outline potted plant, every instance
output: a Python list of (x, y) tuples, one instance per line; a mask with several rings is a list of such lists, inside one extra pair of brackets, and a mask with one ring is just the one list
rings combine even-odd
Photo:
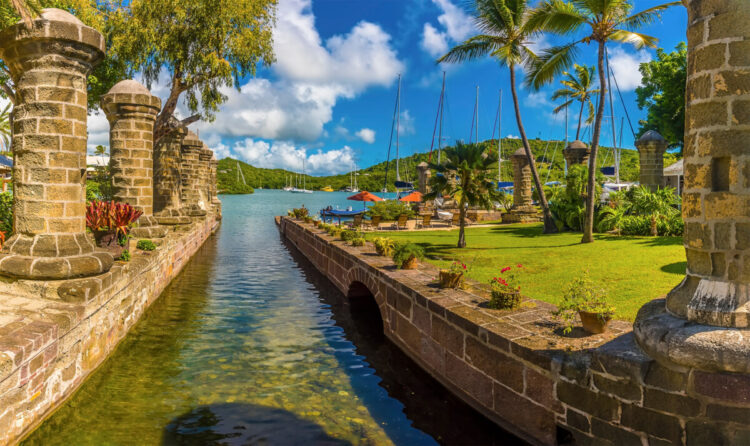
[(416, 244), (410, 243), (403, 244), (399, 244), (394, 250), (392, 259), (399, 269), (417, 269), (418, 261), (424, 259), (424, 249)]
[(366, 242), (366, 239), (363, 237), (356, 237), (352, 239), (351, 240), (350, 242), (352, 246), (359, 247), (365, 246)]
[(108, 201), (101, 201), (95, 200), (90, 203), (86, 209), (86, 223), (88, 228), (92, 231), (95, 240), (98, 246), (105, 249), (111, 253), (115, 258), (119, 258), (127, 247), (129, 230), (141, 215), (142, 211), (138, 210), (127, 204)]
[(564, 332), (568, 333), (572, 330), (576, 315), (580, 317), (584, 330), (593, 334), (605, 333), (608, 324), (614, 314), (615, 308), (609, 305), (607, 295), (603, 289), (596, 286), (589, 276), (588, 272), (584, 272), (582, 275), (570, 282), (567, 286), (563, 300), (554, 314), (562, 318), (567, 323)]
[(459, 261), (454, 261), (448, 269), (441, 269), (439, 272), (439, 284), (440, 288), (458, 288), (463, 281), (464, 272), (467, 272), (467, 265)]
[(393, 253), (395, 247), (395, 243), (392, 239), (385, 237), (378, 237), (373, 239), (373, 243), (375, 247), (376, 251), (378, 255), (383, 256), (390, 257)]
[(490, 282), (491, 290), (491, 298), (489, 302), (490, 307), (496, 309), (516, 309), (520, 304), (521, 300), (521, 296), (520, 292), (521, 288), (517, 274), (522, 271), (523, 267), (520, 263), (515, 268), (511, 266), (504, 267), (498, 276), (493, 278)]

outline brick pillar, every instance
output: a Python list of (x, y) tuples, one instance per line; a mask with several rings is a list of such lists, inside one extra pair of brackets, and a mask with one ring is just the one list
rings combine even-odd
[(430, 189), (429, 187), (429, 183), (431, 176), (431, 172), (427, 163), (423, 162), (419, 164), (418, 163), (417, 167), (419, 183), (419, 192), (423, 194), (429, 193)]
[(186, 224), (191, 220), (184, 215), (182, 202), (180, 197), (181, 183), (181, 146), (187, 132), (184, 128), (177, 128), (162, 138), (155, 147), (154, 156), (154, 215), (159, 224), (166, 225)]
[(182, 201), (183, 207), (190, 216), (201, 216), (206, 215), (207, 203), (205, 197), (201, 193), (201, 186), (205, 179), (201, 178), (200, 159), (200, 155), (203, 149), (203, 143), (194, 132), (188, 131), (187, 136), (183, 139), (181, 147), (181, 162), (180, 166), (181, 180), (180, 196)]
[(635, 143), (639, 153), (640, 171), (640, 184), (654, 191), (665, 186), (664, 173), (663, 156), (669, 143), (656, 131), (650, 130), (643, 134)]
[(511, 155), (511, 161), (514, 173), (514, 203), (510, 212), (503, 215), (503, 222), (533, 222), (540, 221), (538, 213), (536, 209), (533, 205), (532, 190), (532, 178), (531, 169), (524, 148), (520, 148)]
[(587, 165), (590, 154), (590, 149), (584, 142), (577, 140), (570, 143), (563, 151), (563, 155), (566, 161), (568, 167), (575, 165)]
[(0, 274), (13, 277), (37, 279), (63, 279), (95, 275), (109, 270), (113, 262), (111, 254), (96, 251), (92, 239), (86, 235), (85, 212), (86, 150), (87, 138), (87, 77), (93, 67), (104, 55), (105, 44), (102, 35), (65, 11), (45, 8), (29, 30), (22, 22), (0, 32), (0, 55), (7, 65), (16, 88), (16, 100), (12, 147), (14, 154), (14, 233), (0, 254)]
[(101, 107), (105, 113), (110, 124), (110, 168), (112, 176), (114, 201), (130, 204), (143, 212), (131, 234), (136, 237), (163, 237), (166, 233), (166, 228), (158, 227), (153, 215), (153, 132), (155, 119), (161, 108), (161, 100), (151, 94), (145, 87), (135, 80), (123, 80), (114, 86), (101, 100)]
[(750, 125), (750, 40), (750, 3), (746, 0), (688, 0), (688, 55), (686, 129), (684, 150), (685, 182), (682, 211), (685, 222), (684, 242), (687, 256), (687, 273), (682, 283), (667, 295), (665, 312), (663, 304), (648, 305), (641, 309), (634, 327), (636, 338), (643, 349), (657, 359), (700, 369), (750, 373), (750, 214), (750, 140), (747, 129)]

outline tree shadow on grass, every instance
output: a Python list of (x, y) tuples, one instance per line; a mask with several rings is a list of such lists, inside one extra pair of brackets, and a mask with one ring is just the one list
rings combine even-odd
[(331, 437), (317, 424), (299, 418), (291, 412), (280, 409), (251, 404), (227, 403), (200, 406), (176, 418), (163, 429), (162, 445), (305, 445), (346, 446), (352, 443)]
[(665, 265), (661, 267), (661, 271), (673, 274), (681, 275), (685, 275), (686, 271), (686, 260), (681, 262), (677, 262), (670, 264)]

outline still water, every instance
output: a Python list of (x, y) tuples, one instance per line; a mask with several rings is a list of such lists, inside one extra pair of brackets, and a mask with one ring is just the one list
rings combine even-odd
[(346, 193), (295, 194), (279, 191), (261, 190), (250, 196), (222, 196), (224, 216), (220, 230), (205, 245), (147, 312), (113, 354), (56, 413), (24, 441), (28, 445), (145, 445), (174, 444), (351, 445), (518, 444), (518, 440), (503, 432), (448, 393), (384, 338), (377, 308), (348, 301), (300, 255), (281, 240), (272, 218), (304, 203), (312, 212), (329, 205), (343, 207), (363, 205), (346, 201)]

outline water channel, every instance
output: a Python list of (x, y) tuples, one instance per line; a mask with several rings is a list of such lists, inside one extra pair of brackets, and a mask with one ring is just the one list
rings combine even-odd
[(376, 307), (350, 302), (300, 255), (281, 240), (272, 218), (304, 203), (311, 211), (330, 205), (343, 207), (363, 205), (346, 201), (346, 193), (293, 194), (288, 192), (261, 190), (250, 196), (222, 196), (224, 217), (217, 235), (211, 238), (147, 312), (113, 354), (68, 401), (23, 442), (27, 445), (287, 444), (418, 445), (508, 445), (520, 442), (455, 398), (384, 338)]

